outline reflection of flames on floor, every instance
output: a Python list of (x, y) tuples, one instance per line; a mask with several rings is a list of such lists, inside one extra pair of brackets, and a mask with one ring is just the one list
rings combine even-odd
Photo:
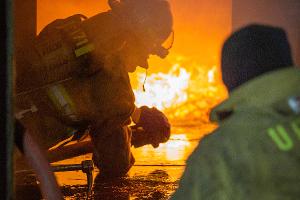
[[(208, 114), (211, 108), (227, 97), (227, 93), (221, 82), (219, 73), (216, 65), (209, 69), (206, 67), (197, 66), (193, 67), (188, 70), (182, 67), (178, 64), (174, 64), (168, 73), (155, 73), (148, 76), (145, 86), (146, 90), (145, 92), (136, 90), (134, 91), (136, 96), (136, 102), (137, 106), (146, 105), (151, 107), (154, 106), (164, 111), (172, 122), (176, 124), (183, 124), (181, 123), (189, 124), (195, 122), (208, 122)], [(139, 84), (138, 88), (141, 88), (144, 80), (145, 74), (138, 74)], [(185, 121), (189, 118), (189, 122)]]

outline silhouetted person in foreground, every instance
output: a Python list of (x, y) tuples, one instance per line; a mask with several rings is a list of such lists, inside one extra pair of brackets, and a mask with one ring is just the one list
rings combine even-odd
[(290, 47), (285, 32), (281, 28), (259, 25), (249, 25), (232, 34), (225, 42), (222, 51), (222, 78), (229, 91), (229, 98), (212, 110), (211, 120), (219, 124), (219, 128), (203, 139), (187, 161), (187, 166), (179, 187), (171, 199), (187, 199), (191, 200), (206, 199), (265, 199), (299, 199), (300, 193), (299, 187), (300, 183), (300, 161), (299, 157), (300, 147), (300, 105), (299, 101), (300, 89), (300, 70), (293, 66)]
[(53, 172), (44, 152), (32, 136), (33, 133), (25, 129), (17, 119), (15, 122), (15, 131), (14, 136), (16, 145), (25, 158), (30, 167), (32, 168), (35, 173), (40, 184), (39, 184), (43, 198), (49, 200), (62, 200), (63, 196), (61, 192)]

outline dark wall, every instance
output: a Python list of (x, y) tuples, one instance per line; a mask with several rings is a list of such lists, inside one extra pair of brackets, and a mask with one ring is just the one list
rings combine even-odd
[(15, 28), (14, 32), (15, 38), (16, 52), (23, 46), (27, 44), (32, 42), (36, 34), (36, 15), (37, 11), (36, 0), (14, 0), (15, 4), (14, 9), (14, 18)]
[(20, 90), (24, 84), (24, 80), (22, 77), (22, 75), (27, 73), (28, 65), (28, 61), (31, 55), (29, 50), (33, 48), (33, 41), (36, 35), (37, 23), (37, 5), (36, 0), (14, 0), (15, 4), (14, 9), (14, 51), (15, 49), (14, 56), (14, 60), (16, 65), (15, 73), (14, 77), (15, 83), (18, 87), (15, 88), (15, 92), (19, 92), (16, 90)]
[(18, 50), (22, 45), (26, 45), (33, 40), (32, 39), (35, 34), (36, 24), (36, 5), (35, 0), (2, 0), (0, 3), (0, 74), (0, 170), (1, 174), (0, 195), (0, 199), (7, 200), (14, 199), (13, 174), (13, 138), (14, 134), (13, 104), (13, 84), (14, 78), (13, 74), (15, 65), (13, 63), (18, 60), (19, 54)]
[(300, 0), (232, 0), (232, 23), (233, 31), (237, 29), (246, 24), (255, 22), (260, 23), (268, 24), (282, 27), (287, 31), (288, 35), (292, 48), (294, 60), (299, 67), (300, 65)]
[(11, 104), (12, 100), (12, 55), (13, 51), (12, 38), (12, 1), (8, 0), (2, 0), (0, 3), (0, 69), (0, 170), (1, 174), (0, 195), (0, 199), (7, 200), (12, 198), (13, 193), (12, 164), (12, 148), (13, 139), (12, 122), (12, 108)]

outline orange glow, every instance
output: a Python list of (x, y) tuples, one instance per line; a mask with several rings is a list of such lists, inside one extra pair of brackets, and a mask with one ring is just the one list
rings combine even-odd
[(175, 140), (173, 141), (160, 146), (162, 147), (160, 148), (165, 148), (166, 150), (166, 159), (169, 161), (178, 160), (182, 160), (186, 159), (186, 149), (191, 145), (187, 138), (185, 134), (176, 134), (171, 137), (172, 140)]
[(109, 9), (108, 5), (106, 0), (83, 0), (85, 1), (79, 0), (38, 0), (37, 3), (37, 32), (39, 33), (42, 29), (44, 27), (49, 23), (55, 20), (56, 19), (62, 19), (75, 14), (82, 14), (88, 16), (86, 17), (90, 17), (97, 14), (97, 13), (105, 11)]
[[(222, 83), (220, 76), (220, 53), (222, 44), (224, 40), (231, 31), (231, 0), (184, 0), (169, 0), (174, 18), (174, 25), (175, 41), (168, 57), (162, 60), (155, 57), (150, 57), (149, 64), (148, 77), (145, 85), (146, 91), (145, 93), (141, 91), (145, 73), (139, 70), (136, 74), (131, 75), (131, 79), (132, 85), (135, 90), (137, 105), (139, 106), (145, 104), (151, 106), (155, 106), (163, 110), (173, 122), (177, 122), (180, 124), (184, 121), (188, 123), (196, 121), (208, 123), (208, 114), (211, 108), (227, 97), (227, 93)], [(37, 27), (38, 33), (45, 25), (58, 18), (65, 18), (71, 15), (79, 13), (83, 14), (89, 17), (105, 11), (109, 9), (107, 0), (62, 0), (58, 1), (48, 0), (39, 0), (37, 3)], [(183, 120), (187, 117), (189, 120)]]
[[(159, 160), (157, 160), (157, 164), (158, 163), (162, 162), (167, 164), (170, 163), (174, 163), (171, 161), (174, 161), (181, 162), (176, 164), (184, 164), (184, 162), (187, 157), (191, 152), (193, 150), (194, 146), (192, 146), (185, 133), (180, 133), (178, 134), (172, 134), (170, 140), (166, 143), (160, 144), (158, 148), (152, 149), (154, 148), (150, 145), (144, 146), (143, 148), (137, 149), (133, 149), (134, 156), (135, 155), (137, 155), (142, 158), (154, 158), (159, 157)], [(143, 162), (143, 160), (139, 160), (139, 162)]]
[[(198, 144), (200, 138), (214, 129), (215, 125), (210, 123), (208, 116), (211, 109), (227, 97), (227, 92), (222, 82), (220, 74), (220, 53), (222, 44), (224, 40), (231, 31), (231, 0), (169, 0), (174, 17), (174, 29), (175, 37), (174, 44), (169, 55), (165, 59), (161, 59), (154, 56), (149, 58), (149, 63), (148, 76), (145, 85), (146, 92), (141, 91), (145, 76), (145, 71), (139, 68), (136, 73), (130, 74), (131, 81), (136, 97), (136, 104), (139, 106), (144, 105), (155, 106), (162, 110), (168, 117), (172, 124), (172, 134), (170, 140), (155, 149), (150, 145), (132, 150), (136, 158), (136, 164), (159, 164), (166, 165), (171, 164), (178, 165), (183, 165), (190, 154)], [(108, 10), (107, 0), (37, 0), (37, 32), (40, 32), (47, 24), (56, 19), (65, 18), (74, 14), (80, 13), (90, 17), (104, 11)], [(62, 173), (56, 173), (60, 184), (86, 184), (86, 176), (81, 172), (66, 172)], [(86, 156), (78, 157), (76, 160), (72, 159), (57, 164), (79, 163), (85, 159), (92, 159), (90, 154)], [(194, 132), (190, 132), (187, 128), (195, 128)], [(141, 171), (146, 168), (136, 168)], [(177, 131), (179, 127), (184, 130)]]
[[(134, 90), (136, 98), (136, 105), (139, 106), (146, 105), (150, 107), (156, 107), (161, 110), (172, 107), (178, 105), (183, 102), (187, 101), (187, 90), (190, 78), (190, 74), (185, 69), (176, 64), (175, 63), (168, 73), (155, 73), (148, 77), (147, 76), (147, 81), (145, 85), (146, 90), (145, 92), (138, 90)], [(138, 75), (140, 88), (143, 83), (145, 74), (139, 74)]]
[(141, 72), (137, 72), (136, 76), (132, 75), (133, 82), (137, 82), (134, 92), (136, 97), (136, 105), (139, 106), (146, 105), (150, 107), (156, 107), (164, 111), (172, 122), (177, 123), (184, 123), (188, 124), (196, 122), (201, 123), (201, 122), (208, 123), (208, 114), (211, 108), (227, 97), (227, 92), (222, 83), (219, 70), (216, 65), (208, 67), (209, 66), (202, 66), (195, 61), (183, 59), (181, 56), (174, 59), (176, 63), (172, 65), (169, 71), (165, 73), (160, 72), (149, 75), (145, 83), (145, 91), (141, 90), (145, 77), (145, 73)]

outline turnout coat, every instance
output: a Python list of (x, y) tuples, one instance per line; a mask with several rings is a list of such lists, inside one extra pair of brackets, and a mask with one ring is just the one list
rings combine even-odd
[[(106, 27), (110, 13), (102, 13), (95, 17), (86, 20), (93, 21), (96, 17), (100, 23), (91, 23), (91, 28), (83, 23), (80, 15), (75, 15), (65, 19), (56, 20), (47, 26), (37, 37), (32, 49), (27, 49), (26, 56), (17, 66), (17, 93), (15, 97), (15, 116), (25, 127), (31, 131), (44, 149), (48, 149), (73, 135), (80, 134), (88, 129), (92, 139), (96, 159), (94, 159), (96, 165), (108, 176), (118, 176), (126, 173), (135, 161), (130, 151), (131, 143), (131, 133), (128, 127), (130, 123), (130, 117), (135, 108), (134, 101), (135, 101), (128, 74), (117, 55), (112, 53), (107, 56), (102, 53), (107, 53), (101, 38), (111, 35), (115, 27)], [(87, 71), (92, 67), (96, 68), (91, 72)], [(95, 28), (99, 29), (95, 33)], [(78, 37), (82, 40), (77, 41)], [(105, 30), (101, 25), (105, 26)]]
[(179, 187), (171, 199), (207, 200), (212, 199), (222, 199), (226, 200), (239, 199), (265, 199), (299, 199), (300, 193), (299, 187), (300, 183), (300, 106), (299, 98), (300, 94), (300, 70), (290, 67), (284, 69), (266, 73), (242, 85), (234, 90), (228, 99), (214, 109), (211, 114), (211, 119), (220, 125), (217, 129), (202, 140), (187, 161), (187, 166), (180, 182)]

